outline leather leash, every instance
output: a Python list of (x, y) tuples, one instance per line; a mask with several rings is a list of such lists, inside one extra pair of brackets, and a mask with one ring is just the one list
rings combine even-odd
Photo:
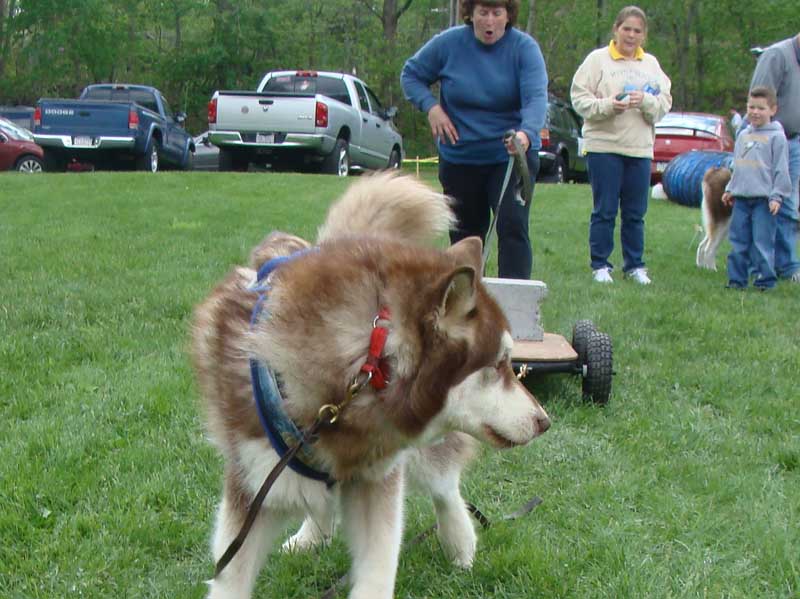
[(344, 398), (339, 404), (327, 404), (321, 407), (317, 417), (311, 427), (305, 430), (302, 437), (280, 460), (270, 472), (251, 503), (245, 520), (239, 532), (216, 564), (214, 578), (218, 577), (240, 549), (244, 542), (256, 518), (267, 495), (275, 481), (295, 455), (305, 444), (313, 441), (316, 435), (323, 426), (331, 425), (336, 422), (342, 409), (373, 379), (372, 373), (366, 373), (365, 377), (357, 377), (348, 388)]
[(510, 155), (499, 197), (497, 206), (493, 212), (491, 223), (486, 235), (482, 259), (482, 265), (485, 270), (491, 248), (491, 239), (495, 231), (501, 206), (513, 172), (516, 174), (521, 184), (521, 190), (516, 199), (525, 207), (532, 200), (532, 188), (525, 154), (514, 130), (508, 130), (503, 137), (504, 142), (510, 141), (514, 148), (514, 153)]

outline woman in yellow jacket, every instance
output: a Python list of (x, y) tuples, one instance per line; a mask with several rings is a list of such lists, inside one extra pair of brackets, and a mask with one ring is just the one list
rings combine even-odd
[(657, 59), (642, 49), (647, 33), (646, 14), (637, 6), (627, 6), (620, 11), (613, 25), (613, 38), (609, 45), (591, 52), (574, 75), (571, 88), (571, 98), (574, 108), (584, 119), (583, 134), (594, 204), (590, 224), (589, 240), (593, 280), (602, 283), (611, 283), (613, 266), (609, 261), (614, 245), (614, 231), (617, 212), (621, 211), (621, 239), (624, 275), (641, 284), (651, 283), (644, 262), (644, 217), (647, 210), (651, 163), (653, 156), (654, 124), (668, 112), (671, 106), (671, 82), (661, 69)]

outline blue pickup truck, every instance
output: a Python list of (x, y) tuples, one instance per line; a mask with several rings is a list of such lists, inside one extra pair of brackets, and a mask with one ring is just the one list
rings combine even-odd
[(35, 140), (44, 150), (44, 166), (46, 171), (61, 171), (71, 168), (79, 169), (86, 165), (93, 167), (112, 168), (132, 166), (138, 170), (154, 172), (166, 164), (185, 170), (191, 169), (195, 147), (192, 136), (184, 129), (185, 114), (172, 112), (160, 91), (150, 86), (122, 84), (97, 84), (86, 87), (77, 100), (42, 98), (37, 102), (33, 117), (33, 133)]

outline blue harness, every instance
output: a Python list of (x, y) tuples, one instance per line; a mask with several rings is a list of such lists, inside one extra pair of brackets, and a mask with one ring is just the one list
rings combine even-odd
[[(290, 449), (289, 443), (296, 445), (302, 438), (302, 432), (285, 412), (279, 384), (272, 369), (264, 362), (251, 358), (250, 363), (251, 379), (254, 399), (261, 423), (266, 435), (277, 454), (282, 458)], [(251, 329), (263, 318), (269, 318), (269, 313), (262, 307), (270, 288), (267, 279), (276, 268), (288, 261), (313, 250), (302, 250), (289, 256), (276, 257), (266, 262), (259, 268), (255, 282), (248, 288), (260, 294), (253, 309), (250, 322)], [(329, 487), (335, 483), (330, 474), (320, 470), (311, 465), (315, 462), (313, 453), (308, 446), (304, 445), (295, 457), (288, 462), (288, 467), (297, 473), (308, 478), (325, 482)]]

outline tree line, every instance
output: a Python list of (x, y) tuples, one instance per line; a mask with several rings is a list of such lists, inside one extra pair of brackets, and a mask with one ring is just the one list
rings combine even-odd
[[(253, 89), (265, 71), (297, 68), (355, 73), (374, 89), (385, 104), (399, 106), (397, 124), (404, 136), (408, 154), (430, 155), (434, 150), (425, 118), (403, 99), (398, 77), (404, 61), (433, 35), (455, 22), (456, 0), (299, 0), (280, 2), (265, 0), (0, 0), (0, 105), (33, 105), (39, 97), (74, 97), (86, 84), (106, 81), (151, 84), (162, 90), (172, 104), (189, 113), (188, 128), (196, 133), (205, 128), (205, 107), (214, 89)], [(646, 49), (656, 56), (673, 83), (674, 109), (726, 113), (731, 106), (743, 108), (755, 60), (748, 50), (798, 34), (797, 0), (673, 0), (640, 2), (650, 19)], [(608, 42), (615, 13), (629, 2), (602, 0), (522, 0), (518, 26), (532, 34), (541, 46), (548, 68), (551, 92), (567, 98), (572, 76), (589, 50)]]

